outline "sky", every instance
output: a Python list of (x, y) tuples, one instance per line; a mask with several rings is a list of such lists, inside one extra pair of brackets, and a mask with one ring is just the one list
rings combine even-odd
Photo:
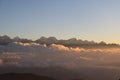
[(78, 39), (89, 40), (93, 40), (97, 42), (102, 41), (104, 41), (108, 43), (119, 43), (120, 45), (120, 36), (119, 38), (120, 32), (120, 0), (0, 0), (0, 35), (8, 35), (12, 37), (18, 36), (24, 38), (32, 39), (34, 40), (39, 38), (42, 36), (50, 37), (48, 36), (54, 36), (59, 39), (67, 39), (72, 38), (74, 37)]

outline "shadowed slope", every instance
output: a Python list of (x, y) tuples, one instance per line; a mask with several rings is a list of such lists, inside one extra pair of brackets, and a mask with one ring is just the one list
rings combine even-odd
[(44, 76), (40, 76), (29, 73), (4, 73), (6, 74), (1, 74), (0, 76), (0, 80), (55, 80), (55, 79), (48, 77)]

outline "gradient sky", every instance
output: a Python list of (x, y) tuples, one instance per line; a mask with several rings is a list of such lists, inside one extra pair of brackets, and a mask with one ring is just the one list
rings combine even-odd
[(88, 40), (93, 40), (98, 42), (101, 41), (105, 41), (109, 43), (113, 42), (118, 43), (120, 43), (120, 0), (0, 0), (0, 35), (8, 35), (12, 37), (19, 36), (25, 38), (33, 39), (33, 40), (41, 37), (42, 36), (47, 36), (45, 37), (53, 36), (57, 37), (59, 39), (66, 39), (74, 37), (79, 39)]

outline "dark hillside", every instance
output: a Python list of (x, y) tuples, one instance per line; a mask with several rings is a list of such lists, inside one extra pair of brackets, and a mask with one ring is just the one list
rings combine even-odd
[(52, 78), (51, 77), (41, 76), (40, 76), (29, 73), (4, 73), (6, 74), (1, 74), (0, 76), (0, 80), (56, 80)]

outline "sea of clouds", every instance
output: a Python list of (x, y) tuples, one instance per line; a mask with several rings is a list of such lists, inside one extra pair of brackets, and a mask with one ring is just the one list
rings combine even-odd
[[(8, 66), (8, 67), (11, 66), (32, 68), (33, 67), (41, 67), (45, 68), (53, 66), (57, 67), (61, 67), (78, 72), (77, 76), (78, 75), (84, 79), (82, 80), (118, 80), (120, 77), (120, 49), (118, 48), (108, 48), (96, 49), (94, 48), (90, 49), (86, 49), (78, 47), (75, 48), (71, 47), (67, 47), (63, 45), (57, 44), (52, 44), (48, 46), (46, 44), (28, 43), (15, 42), (7, 45), (0, 45), (0, 67), (3, 66), (3, 67)], [(46, 73), (45, 73), (46, 75), (48, 74)], [(59, 74), (62, 75), (62, 74), (63, 73)], [(74, 73), (69, 73), (72, 74)], [(75, 76), (74, 78), (76, 78)]]
[(6, 65), (12, 65), (24, 67), (34, 67), (38, 66), (42, 67), (55, 66), (60, 66), (70, 68), (75, 68), (82, 66), (89, 66), (96, 67), (98, 66), (119, 67), (120, 65), (119, 66), (120, 61), (120, 50), (119, 48), (101, 49), (86, 49), (78, 47), (77, 48), (67, 47), (63, 45), (56, 44), (52, 44), (48, 46), (46, 46), (46, 44), (43, 45), (35, 43), (29, 43), (13, 42), (15, 43), (10, 43), (10, 44), (5, 46), (1, 45), (0, 48), (0, 64), (1, 66)]

